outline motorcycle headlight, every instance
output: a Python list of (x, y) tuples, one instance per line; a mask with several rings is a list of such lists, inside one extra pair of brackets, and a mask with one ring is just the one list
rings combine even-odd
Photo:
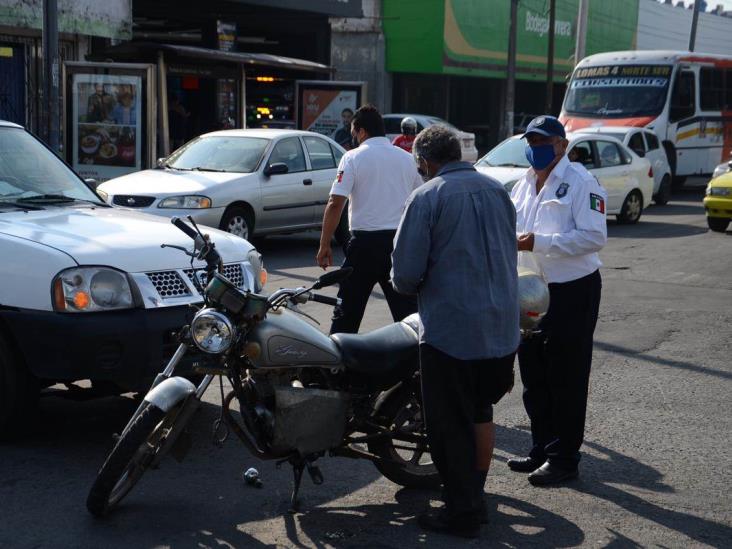
[(220, 354), (226, 351), (231, 345), (234, 339), (235, 333), (235, 328), (229, 319), (223, 314), (213, 309), (207, 308), (200, 311), (195, 315), (191, 325), (191, 335), (195, 344), (201, 351), (213, 354)]
[(211, 208), (211, 199), (205, 196), (193, 195), (186, 195), (184, 196), (178, 196), (168, 197), (160, 201), (157, 208), (191, 209), (202, 209)]
[(130, 286), (126, 275), (119, 271), (106, 267), (79, 267), (65, 270), (58, 274), (54, 280), (53, 285), (54, 309), (60, 312), (92, 312), (132, 308), (134, 304)]
[(266, 284), (268, 275), (266, 269), (264, 269), (261, 254), (255, 249), (253, 249), (248, 252), (247, 259), (252, 269), (254, 277), (254, 292), (256, 293), (261, 291)]

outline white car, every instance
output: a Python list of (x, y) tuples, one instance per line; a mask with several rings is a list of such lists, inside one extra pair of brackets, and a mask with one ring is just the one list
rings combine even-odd
[(462, 161), (475, 162), (478, 157), (478, 152), (475, 146), (475, 134), (462, 131), (446, 121), (437, 117), (420, 114), (385, 114), (383, 117), (385, 125), (386, 137), (392, 140), (397, 136), (401, 134), (401, 121), (406, 117), (410, 117), (416, 120), (417, 124), (417, 133), (430, 126), (437, 124), (445, 126), (457, 134), (461, 144), (462, 154)]
[[(605, 189), (608, 195), (607, 215), (616, 215), (619, 223), (635, 223), (640, 219), (642, 211), (652, 200), (653, 180), (649, 161), (636, 155), (615, 138), (606, 136), (578, 133), (571, 133), (566, 135), (570, 143), (567, 150), (571, 160), (580, 162), (595, 176)], [(519, 134), (505, 140), (490, 151), (475, 164), (477, 170), (498, 180), (509, 192), (530, 166), (525, 154), (526, 143)]]
[[(198, 224), (219, 228), (246, 239), (273, 233), (290, 233), (320, 227), (332, 184), (336, 177), (336, 169), (345, 150), (328, 137), (308, 131), (272, 129), (240, 129), (213, 132), (197, 137), (160, 161), (157, 169), (146, 170), (110, 180), (98, 186), (97, 191), (109, 204), (159, 216), (172, 217), (192, 216)], [(336, 238), (341, 241), (347, 231), (347, 218), (344, 214)]]
[[(39, 387), (90, 378), (93, 387), (102, 386), (136, 390), (146, 387), (177, 346), (175, 335), (189, 320), (192, 305), (202, 301), (193, 280), (200, 275), (203, 264), (172, 248), (160, 248), (163, 243), (192, 249), (192, 240), (166, 219), (108, 207), (65, 163), (20, 126), (0, 121), (0, 256), (0, 352), (0, 439), (18, 426), (37, 400)], [(247, 241), (221, 231), (208, 231), (225, 263), (225, 275), (241, 288), (259, 292), (265, 277), (258, 252)]]
[(587, 133), (615, 137), (640, 157), (648, 159), (652, 167), (654, 180), (653, 199), (656, 204), (663, 205), (667, 203), (670, 198), (672, 187), (672, 174), (667, 155), (658, 138), (654, 132), (646, 128), (619, 126), (599, 126), (579, 129), (574, 133)]

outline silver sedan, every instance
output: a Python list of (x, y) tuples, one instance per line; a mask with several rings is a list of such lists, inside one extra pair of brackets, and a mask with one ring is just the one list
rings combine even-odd
[[(212, 132), (196, 138), (174, 152), (167, 159), (161, 159), (157, 168), (134, 173), (105, 182), (96, 189), (112, 205), (161, 216), (191, 216), (200, 224), (222, 229), (246, 239), (269, 234), (296, 232), (320, 227), (324, 209), (344, 149), (328, 137), (308, 131), (265, 129), (245, 129)], [(336, 238), (341, 239), (347, 229), (345, 215)]]

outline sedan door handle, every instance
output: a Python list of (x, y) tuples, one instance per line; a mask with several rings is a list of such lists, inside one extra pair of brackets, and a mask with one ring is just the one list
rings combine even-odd
[(312, 179), (304, 179), (303, 182), (303, 184), (307, 186), (312, 185), (313, 182)]

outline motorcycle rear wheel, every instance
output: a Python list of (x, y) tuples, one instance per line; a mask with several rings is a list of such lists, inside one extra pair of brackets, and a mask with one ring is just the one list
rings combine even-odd
[[(429, 457), (429, 451), (425, 440), (422, 444), (409, 443), (391, 438), (382, 437), (368, 442), (369, 451), (383, 459), (373, 463), (384, 477), (401, 486), (413, 488), (439, 488), (441, 481), (437, 469)], [(381, 404), (376, 412), (389, 429), (398, 429), (413, 433), (418, 433), (426, 436), (426, 432), (420, 396), (408, 387), (404, 386), (388, 396)]]
[(174, 408), (167, 413), (149, 403), (133, 422), (128, 431), (121, 436), (99, 471), (88, 495), (86, 504), (89, 512), (96, 517), (104, 516), (128, 494), (147, 470), (161, 448), (178, 412), (178, 408)]

